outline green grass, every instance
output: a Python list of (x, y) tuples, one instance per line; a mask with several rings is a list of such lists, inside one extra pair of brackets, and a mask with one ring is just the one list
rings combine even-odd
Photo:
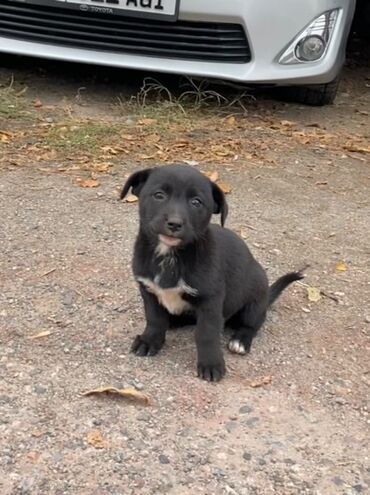
[(71, 152), (75, 151), (82, 152), (89, 152), (93, 153), (106, 144), (111, 144), (116, 139), (120, 129), (116, 126), (109, 123), (101, 123), (85, 122), (81, 123), (60, 125), (51, 128), (45, 138), (45, 143), (52, 148), (67, 152)]
[(29, 102), (24, 98), (25, 88), (22, 90), (16, 90), (13, 85), (13, 79), (10, 82), (5, 84), (0, 82), (0, 120), (8, 120), (23, 119), (29, 121), (35, 114), (35, 112), (29, 109)]

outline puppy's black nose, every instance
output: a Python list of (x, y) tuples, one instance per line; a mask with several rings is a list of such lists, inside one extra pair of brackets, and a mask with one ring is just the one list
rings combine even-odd
[(179, 218), (171, 218), (166, 222), (166, 226), (169, 231), (173, 233), (177, 233), (177, 232), (181, 231), (181, 230), (183, 226), (183, 221)]

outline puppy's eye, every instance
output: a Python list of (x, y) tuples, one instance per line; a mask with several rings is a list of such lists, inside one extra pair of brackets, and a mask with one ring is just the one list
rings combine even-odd
[(166, 195), (165, 193), (161, 191), (158, 191), (153, 194), (154, 199), (156, 199), (158, 201), (162, 201), (166, 199)]
[(199, 208), (202, 204), (201, 200), (198, 198), (192, 198), (190, 202), (192, 206), (193, 206), (197, 208)]

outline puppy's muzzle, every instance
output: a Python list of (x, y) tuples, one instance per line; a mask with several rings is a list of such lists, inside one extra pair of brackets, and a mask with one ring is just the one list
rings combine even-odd
[(183, 232), (184, 226), (184, 221), (179, 217), (174, 217), (176, 216), (168, 218), (165, 224), (165, 229), (167, 234), (172, 235), (179, 236)]

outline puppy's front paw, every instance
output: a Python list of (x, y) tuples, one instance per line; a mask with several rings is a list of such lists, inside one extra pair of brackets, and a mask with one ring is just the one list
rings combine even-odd
[(135, 338), (131, 347), (131, 352), (135, 353), (138, 356), (153, 356), (157, 354), (162, 347), (164, 343), (164, 341), (153, 339), (149, 339), (144, 337), (138, 334)]
[(220, 361), (212, 364), (206, 363), (198, 362), (198, 377), (207, 381), (212, 382), (217, 382), (221, 380), (224, 376), (226, 372), (226, 367), (223, 359)]

